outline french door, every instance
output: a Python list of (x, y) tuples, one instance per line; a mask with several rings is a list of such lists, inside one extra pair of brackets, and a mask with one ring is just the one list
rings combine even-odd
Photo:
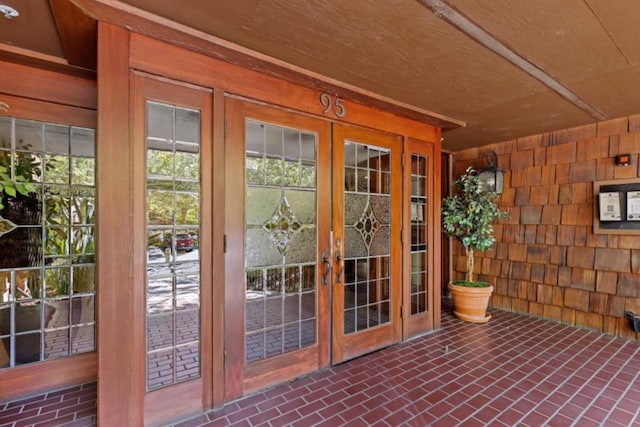
[(226, 398), (231, 399), (398, 342), (402, 339), (403, 265), (402, 251), (403, 193), (402, 140), (397, 136), (340, 124), (234, 98), (225, 99), (227, 205), (225, 230), (227, 234), (225, 304), (225, 382)]
[(333, 319), (332, 338), (332, 363), (338, 363), (399, 341), (401, 336), (401, 250), (402, 209), (401, 202), (402, 188), (401, 141), (399, 137), (336, 124), (333, 136), (333, 228), (334, 264), (332, 306)]
[(226, 221), (228, 239), (226, 277), (226, 395), (229, 399), (318, 369), (329, 364), (330, 284), (330, 122), (230, 98), (225, 103), (227, 122), (226, 152), (227, 186), (228, 191)]

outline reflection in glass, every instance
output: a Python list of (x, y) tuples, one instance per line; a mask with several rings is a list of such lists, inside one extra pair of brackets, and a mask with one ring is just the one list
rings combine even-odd
[(247, 267), (245, 273), (245, 361), (251, 362), (293, 351), (315, 343), (316, 312), (316, 192), (316, 135), (295, 129), (247, 120), (245, 148), (246, 203), (245, 256)]
[(344, 220), (344, 285), (343, 290), (344, 320), (343, 333), (348, 334), (389, 323), (390, 289), (390, 280), (388, 267), (390, 256), (390, 225), (391, 221), (390, 204), (391, 197), (390, 186), (387, 182), (390, 178), (389, 158), (390, 152), (383, 148), (346, 141), (344, 164), (345, 175), (344, 200), (345, 209)]
[(199, 252), (200, 194), (200, 111), (147, 101), (147, 190), (146, 199), (147, 221), (147, 390), (151, 390), (200, 377), (200, 257)]
[[(0, 118), (0, 166), (7, 168), (11, 175), (33, 185), (33, 190), (28, 195), (2, 196), (4, 209), (0, 209), (0, 329), (0, 367), (10, 367), (95, 350), (95, 314), (93, 309), (95, 248), (95, 135), (94, 130), (7, 117)], [(81, 329), (73, 327), (74, 311)], [(85, 343), (73, 348), (73, 340)], [(84, 298), (73, 298), (77, 294)]]

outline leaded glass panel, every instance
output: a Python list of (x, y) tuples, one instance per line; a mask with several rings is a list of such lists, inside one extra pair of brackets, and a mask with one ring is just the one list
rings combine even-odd
[(0, 116), (0, 167), (15, 180), (22, 180), (30, 185), (26, 194), (9, 195), (6, 191), (2, 193), (0, 217), (0, 368), (6, 368), (95, 350), (95, 314), (94, 305), (95, 283), (95, 130)]
[(200, 111), (147, 101), (147, 192), (146, 199), (147, 221), (147, 290), (146, 294), (147, 342), (147, 387), (149, 391), (199, 377), (201, 373), (200, 358), (200, 275), (199, 233), (201, 192), (200, 187)]
[(245, 362), (252, 362), (293, 351), (315, 343), (316, 313), (316, 249), (317, 245), (316, 224), (316, 134), (247, 119), (245, 127), (245, 174), (246, 178), (245, 201), (245, 292)]
[(344, 196), (344, 298), (344, 333), (349, 334), (389, 323), (390, 319), (390, 284), (389, 267), (390, 251), (391, 195), (388, 183), (390, 170), (390, 150), (348, 141), (344, 147), (344, 167), (345, 173)]

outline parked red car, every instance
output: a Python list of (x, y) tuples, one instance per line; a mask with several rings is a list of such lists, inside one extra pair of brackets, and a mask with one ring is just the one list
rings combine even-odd
[[(190, 253), (194, 248), (194, 241), (191, 235), (186, 233), (180, 233), (182, 234), (177, 234), (176, 239), (176, 250), (183, 250)], [(173, 241), (172, 236), (167, 236), (165, 242), (167, 247), (173, 248)]]

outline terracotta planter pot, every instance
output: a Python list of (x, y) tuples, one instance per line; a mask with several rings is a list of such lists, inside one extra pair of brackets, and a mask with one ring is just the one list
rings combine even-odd
[(460, 319), (468, 322), (477, 323), (487, 323), (492, 316), (486, 313), (489, 299), (493, 291), (493, 286), (485, 287), (471, 287), (461, 286), (449, 283), (448, 288), (453, 298), (454, 310), (454, 314)]

